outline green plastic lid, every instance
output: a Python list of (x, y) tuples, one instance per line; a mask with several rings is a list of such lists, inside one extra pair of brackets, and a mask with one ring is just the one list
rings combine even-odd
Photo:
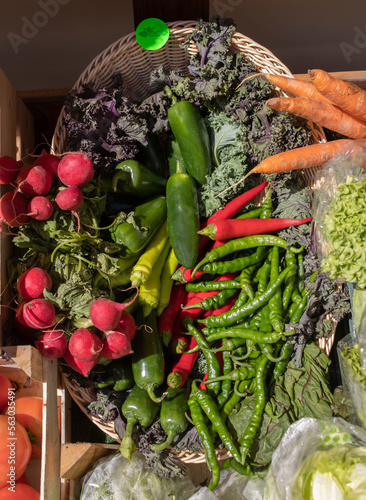
[(157, 18), (147, 18), (138, 25), (136, 29), (136, 39), (140, 46), (148, 50), (157, 50), (161, 48), (165, 45), (169, 38), (169, 29), (166, 23), (161, 20)]

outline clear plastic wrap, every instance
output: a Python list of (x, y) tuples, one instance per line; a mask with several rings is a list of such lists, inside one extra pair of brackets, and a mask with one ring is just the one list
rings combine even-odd
[[(360, 500), (366, 498), (366, 431), (339, 418), (321, 420), (310, 418), (304, 418), (290, 425), (273, 455), (271, 465), (265, 480), (266, 486), (264, 500), (306, 500), (345, 499)], [(327, 486), (323, 496), (319, 496), (322, 486)], [(322, 485), (319, 479), (324, 481)]]
[(366, 373), (366, 320), (366, 313), (366, 168), (366, 140), (355, 140), (347, 152), (334, 158), (315, 174), (313, 189), (314, 194), (313, 200), (314, 239), (317, 255), (320, 261), (322, 270), (339, 283), (347, 283), (352, 301), (352, 318), (350, 331), (353, 343), (358, 343), (361, 365)]

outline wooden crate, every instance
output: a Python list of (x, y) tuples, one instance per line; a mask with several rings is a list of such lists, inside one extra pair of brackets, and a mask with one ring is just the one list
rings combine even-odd
[(58, 409), (61, 405), (62, 398), (58, 386), (58, 371), (56, 362), (44, 359), (36, 348), (29, 346), (3, 346), (0, 361), (0, 372), (9, 378), (17, 388), (16, 397), (34, 396), (43, 398), (43, 425), (42, 456), (40, 460), (34, 459), (30, 461), (26, 471), (26, 475), (30, 481), (32, 486), (40, 491), (40, 500), (59, 500), (61, 496), (60, 469), (60, 441), (58, 417)]

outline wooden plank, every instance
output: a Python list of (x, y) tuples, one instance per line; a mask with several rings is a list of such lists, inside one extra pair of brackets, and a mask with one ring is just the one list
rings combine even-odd
[[(1, 68), (0, 69), (0, 156), (8, 155), (15, 158), (16, 154), (16, 93), (14, 89)], [(10, 254), (10, 240), (9, 236), (1, 232), (0, 241), (0, 278), (1, 300), (2, 305), (7, 305), (9, 299), (8, 290), (6, 286), (7, 281), (6, 262)], [(3, 342), (3, 330), (9, 314), (9, 310), (5, 307), (0, 307), (0, 348)], [(8, 190), (8, 186), (0, 185), (0, 197)]]
[(60, 453), (61, 447), (60, 440), (58, 414), (57, 389), (58, 387), (58, 366), (57, 361), (42, 357), (43, 365), (44, 378), (43, 391), (43, 410), (42, 443), (42, 460), (41, 477), (40, 500), (59, 500), (61, 492), (60, 481)]
[(28, 107), (25, 105), (23, 100), (17, 97), (17, 112), (16, 135), (16, 150), (17, 148), (16, 157), (17, 160), (25, 159), (27, 155), (32, 154), (35, 146), (35, 135), (34, 118)]
[(0, 368), (4, 374), (8, 374), (6, 375), (17, 384), (18, 388), (17, 397), (28, 396), (33, 396), (33, 395), (42, 397), (43, 385), (42, 356), (36, 348), (27, 345), (25, 346), (6, 346), (2, 347), (3, 355), (0, 359)]
[(98, 459), (109, 454), (114, 452), (118, 449), (119, 445), (106, 444), (100, 443), (64, 443), (61, 447), (61, 467), (60, 472), (61, 478), (72, 480), (78, 480), (87, 472)]

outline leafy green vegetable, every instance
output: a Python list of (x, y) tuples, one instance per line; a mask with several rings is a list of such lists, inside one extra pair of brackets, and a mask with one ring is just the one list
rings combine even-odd
[(366, 179), (357, 181), (351, 176), (347, 176), (346, 181), (338, 185), (334, 195), (334, 200), (328, 210), (324, 217), (325, 231), (324, 230), (326, 240), (329, 245), (329, 253), (327, 257), (323, 259), (321, 266), (323, 271), (328, 273), (333, 278), (341, 278), (349, 282), (357, 283), (361, 289), (366, 287), (366, 272), (364, 264), (365, 258), (365, 245), (364, 245), (366, 226)]
[(305, 500), (322, 500), (329, 498), (336, 500), (360, 500), (365, 498), (366, 484), (366, 446), (354, 446), (350, 444), (341, 444), (327, 450), (315, 451), (306, 457), (297, 476), (291, 491), (292, 498), (301, 498)]
[[(270, 412), (265, 412), (259, 432), (255, 439), (255, 445), (251, 458), (253, 464), (257, 471), (267, 468), (270, 464), (273, 452), (281, 440), (284, 434), (290, 425), (303, 417), (326, 418), (332, 417), (334, 413), (334, 398), (329, 386), (329, 377), (328, 370), (331, 362), (324, 352), (319, 349), (314, 342), (310, 342), (305, 345), (302, 358), (303, 362), (302, 366), (297, 367), (294, 362), (290, 361), (285, 372), (275, 383), (270, 385), (267, 396), (270, 406)], [(230, 423), (239, 437), (243, 434), (250, 420), (255, 404), (255, 395), (249, 395), (244, 398), (239, 406), (229, 416)]]

